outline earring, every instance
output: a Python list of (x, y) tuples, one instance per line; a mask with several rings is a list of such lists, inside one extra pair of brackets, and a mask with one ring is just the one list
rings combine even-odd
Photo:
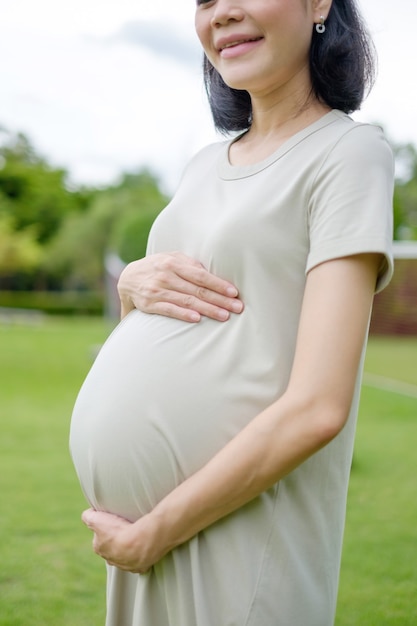
[(324, 16), (320, 16), (320, 23), (317, 23), (315, 27), (317, 33), (322, 34), (325, 32), (326, 28), (325, 24), (324, 23), (325, 19)]

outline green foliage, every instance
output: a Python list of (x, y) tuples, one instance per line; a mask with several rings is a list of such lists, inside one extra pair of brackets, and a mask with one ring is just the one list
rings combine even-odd
[(12, 212), (15, 230), (20, 231), (30, 227), (40, 243), (45, 243), (54, 235), (67, 214), (79, 207), (77, 196), (66, 189), (65, 183), (66, 171), (59, 169), (55, 169), (50, 166), (39, 156), (35, 152), (27, 138), (21, 134), (10, 137), (8, 144), (0, 150), (2, 161), (2, 167), (0, 171), (0, 193), (9, 200), (8, 206)]
[(35, 310), (49, 314), (58, 315), (102, 315), (104, 311), (104, 298), (102, 292), (80, 291), (26, 291), (19, 290), (11, 291), (2, 290), (0, 293), (0, 307), (11, 309), (31, 310)]
[(129, 214), (116, 225), (115, 231), (113, 237), (113, 241), (114, 247), (121, 259), (126, 262), (130, 262), (136, 259), (145, 257), (148, 236), (150, 229), (155, 218), (154, 212), (144, 210), (137, 214)]
[(65, 170), (52, 168), (35, 150), (24, 134), (9, 134), (6, 142), (0, 149), (0, 287), (4, 289), (103, 290), (103, 262), (106, 252), (111, 250), (122, 256), (125, 262), (144, 256), (149, 229), (156, 216), (167, 203), (167, 199), (160, 190), (157, 179), (146, 170), (125, 175), (119, 184), (102, 189), (68, 189)]
[(126, 263), (145, 256), (148, 236), (152, 225), (159, 212), (168, 204), (168, 198), (161, 193), (156, 180), (146, 169), (137, 174), (129, 174), (125, 175), (118, 189), (126, 204), (130, 209), (125, 211), (121, 219), (116, 223), (114, 231), (110, 240), (110, 246)]
[(106, 250), (108, 238), (116, 215), (112, 204), (99, 196), (93, 203), (92, 207), (85, 215), (73, 214), (66, 219), (62, 227), (48, 247), (42, 270), (50, 276), (65, 289), (102, 289), (104, 251)]
[(8, 215), (4, 215), (0, 214), (0, 274), (5, 276), (22, 271), (32, 271), (38, 267), (43, 257), (43, 250), (36, 238), (33, 227), (29, 227), (15, 232), (12, 216)]
[(416, 147), (410, 144), (404, 144), (396, 146), (395, 150), (397, 165), (399, 171), (399, 175), (396, 184), (394, 196), (394, 227), (395, 239), (417, 240), (417, 151)]
[(45, 272), (56, 277), (67, 288), (101, 289), (103, 284), (103, 262), (106, 251), (112, 250), (117, 253), (127, 262), (144, 255), (148, 233), (154, 219), (167, 202), (167, 198), (160, 192), (156, 179), (145, 171), (137, 174), (126, 175), (119, 185), (97, 192), (88, 211), (82, 214), (73, 214), (66, 219), (57, 235), (51, 243), (43, 267)]
[(21, 134), (8, 134), (6, 143), (0, 148), (0, 244), (0, 287), (17, 289), (46, 287), (48, 283), (48, 277), (42, 271), (47, 246), (70, 214), (83, 212), (91, 195), (84, 190), (77, 192), (69, 191), (66, 186), (66, 174), (64, 170), (51, 167), (42, 157), (37, 154), (27, 138)]

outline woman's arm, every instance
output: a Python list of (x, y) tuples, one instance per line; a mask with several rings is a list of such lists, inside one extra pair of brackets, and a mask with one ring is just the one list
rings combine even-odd
[(200, 262), (179, 252), (153, 254), (129, 264), (123, 271), (119, 279), (118, 288), (121, 305), (121, 318), (125, 317), (130, 311), (136, 308), (144, 312), (172, 317), (189, 322), (197, 322), (204, 316), (220, 321), (227, 321), (231, 312), (240, 313), (243, 309), (243, 304), (238, 298), (238, 291), (235, 286), (207, 271)]
[(299, 326), (295, 356), (288, 388), (278, 400), (258, 415), (209, 462), (203, 468), (181, 484), (158, 504), (153, 511), (133, 524), (114, 516), (89, 510), (83, 514), (83, 520), (95, 533), (94, 550), (110, 563), (128, 571), (144, 572), (168, 552), (211, 524), (242, 506), (274, 484), (331, 441), (342, 429), (348, 416), (370, 312), (380, 258), (379, 254), (364, 254), (323, 263), (312, 270), (308, 275)]

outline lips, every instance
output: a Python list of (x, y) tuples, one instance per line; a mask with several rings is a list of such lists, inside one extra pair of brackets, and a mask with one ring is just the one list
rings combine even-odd
[(225, 49), (234, 47), (240, 45), (257, 41), (263, 38), (261, 37), (239, 37), (232, 40), (231, 39), (227, 40), (221, 40), (218, 42), (217, 49), (220, 52)]

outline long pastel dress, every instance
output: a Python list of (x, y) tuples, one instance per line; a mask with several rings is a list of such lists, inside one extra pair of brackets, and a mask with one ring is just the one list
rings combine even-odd
[[(134, 310), (117, 327), (102, 348), (81, 389), (73, 413), (70, 438), (71, 453), (85, 496), (92, 507), (121, 515), (133, 521), (151, 510), (163, 497), (202, 466), (262, 410), (282, 395), (289, 380), (307, 272), (317, 265), (334, 258), (374, 251), (383, 254), (377, 289), (382, 289), (391, 276), (393, 159), (380, 128), (355, 122), (343, 113), (332, 111), (288, 140), (270, 157), (254, 166), (232, 166), (227, 158), (230, 141), (213, 144), (196, 155), (187, 169), (174, 199), (155, 221), (149, 240), (148, 253), (178, 250), (201, 261), (207, 269), (237, 285), (246, 309), (223, 324), (206, 318), (196, 325)], [(108, 566), (107, 626), (331, 626), (334, 620), (348, 484), (361, 377), (360, 367), (348, 423), (332, 442), (252, 502), (211, 526), (167, 555), (145, 575), (129, 574)]]

